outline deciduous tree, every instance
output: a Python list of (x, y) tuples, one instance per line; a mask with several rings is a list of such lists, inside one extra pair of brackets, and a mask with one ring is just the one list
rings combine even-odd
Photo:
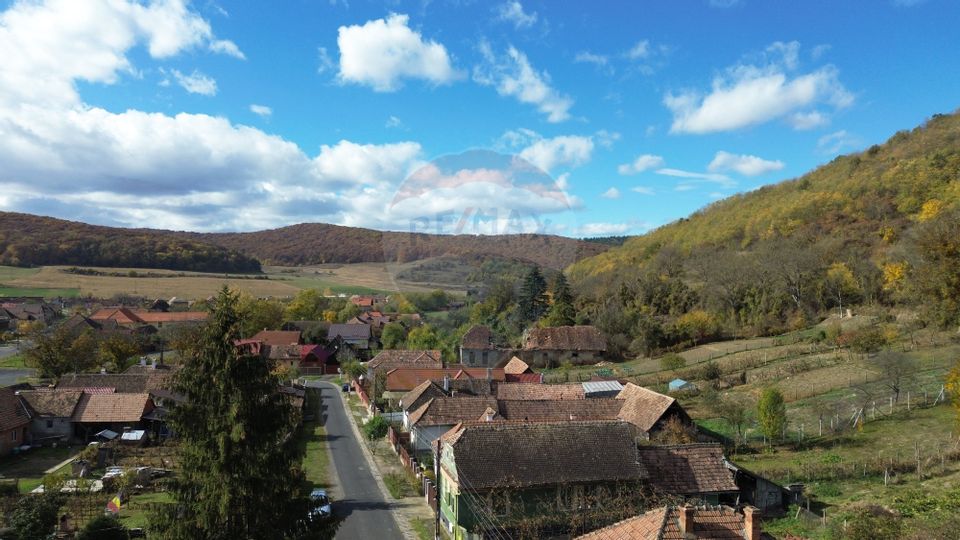
[(771, 442), (780, 438), (787, 424), (786, 407), (782, 393), (777, 388), (768, 388), (763, 391), (757, 406), (757, 416), (761, 429), (767, 440)]

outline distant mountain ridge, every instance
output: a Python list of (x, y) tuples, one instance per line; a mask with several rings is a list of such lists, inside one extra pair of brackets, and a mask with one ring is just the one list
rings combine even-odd
[(296, 266), (331, 263), (380, 262), (408, 262), (440, 256), (467, 256), (517, 260), (557, 269), (605, 251), (610, 246), (600, 243), (550, 235), (528, 234), (493, 236), (421, 234), (390, 232), (317, 223), (300, 224), (264, 231), (241, 233), (197, 233), (149, 229), (131, 229), (101, 226), (21, 213), (0, 212), (0, 265), (25, 266), (56, 265), (149, 268), (210, 272), (259, 272), (262, 265)]

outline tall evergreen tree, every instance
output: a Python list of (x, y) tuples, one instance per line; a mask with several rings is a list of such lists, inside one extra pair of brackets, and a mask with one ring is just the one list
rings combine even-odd
[(218, 296), (200, 338), (176, 376), (175, 390), (186, 399), (171, 411), (170, 424), (180, 441), (180, 469), (172, 487), (173, 503), (155, 512), (151, 525), (160, 538), (179, 539), (221, 539), (294, 538), (299, 536), (295, 530), (308, 510), (308, 502), (291, 433), (295, 428), (294, 410), (278, 390), (278, 381), (267, 358), (243, 354), (235, 345), (241, 323), (237, 310), (237, 296), (225, 287)]
[(563, 272), (559, 272), (553, 284), (552, 291), (552, 298), (553, 302), (548, 312), (545, 322), (548, 327), (574, 325), (576, 312), (573, 303), (573, 297), (568, 283)]
[(518, 315), (520, 320), (525, 323), (529, 323), (541, 319), (547, 308), (547, 302), (545, 294), (546, 290), (546, 282), (538, 266), (533, 266), (526, 276), (520, 290), (518, 301)]

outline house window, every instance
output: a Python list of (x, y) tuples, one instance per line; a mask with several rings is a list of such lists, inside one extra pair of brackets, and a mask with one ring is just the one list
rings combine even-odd
[(471, 364), (475, 363), (475, 352), (471, 351), (469, 354), (469, 361)]
[(11, 432), (11, 440), (15, 442), (16, 441), (18, 440), (18, 431), (15, 430)]
[(54, 423), (52, 419), (48, 419), (47, 421), (46, 419), (46, 426), (48, 429), (53, 428), (53, 423)]

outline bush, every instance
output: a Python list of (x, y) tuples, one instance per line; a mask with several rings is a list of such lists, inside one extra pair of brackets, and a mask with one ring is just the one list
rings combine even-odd
[(91, 520), (77, 536), (77, 540), (126, 540), (129, 538), (127, 528), (114, 516), (104, 515)]
[(686, 361), (683, 357), (676, 353), (671, 352), (663, 356), (660, 360), (660, 366), (662, 370), (671, 371), (682, 368), (686, 365)]
[(385, 437), (388, 430), (389, 424), (384, 417), (377, 415), (370, 419), (364, 426), (364, 430), (365, 434), (369, 440), (376, 440)]

